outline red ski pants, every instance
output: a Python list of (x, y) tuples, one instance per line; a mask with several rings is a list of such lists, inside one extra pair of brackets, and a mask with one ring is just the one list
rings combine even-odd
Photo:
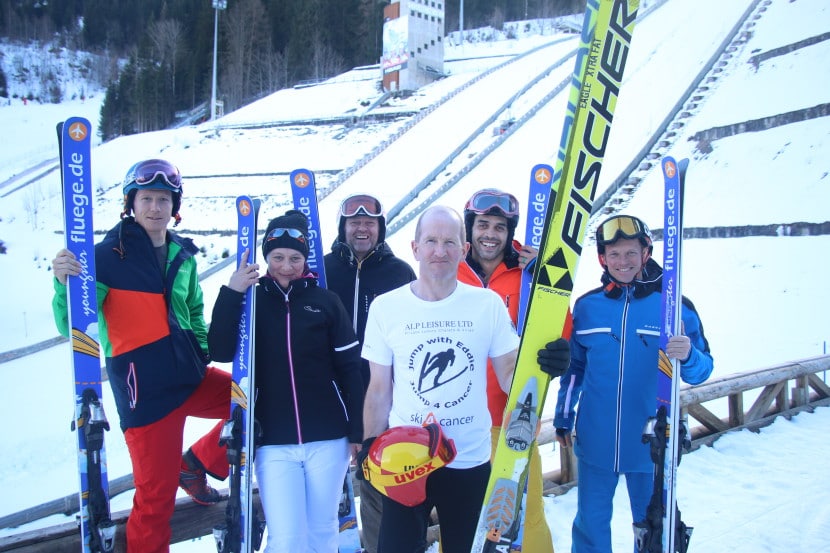
[(133, 505), (127, 524), (127, 553), (168, 553), (171, 534), (170, 520), (174, 511), (183, 447), (183, 434), (186, 418), (190, 416), (209, 419), (223, 419), (190, 448), (211, 476), (221, 479), (227, 478), (229, 469), (225, 448), (218, 446), (219, 436), (223, 422), (230, 414), (231, 376), (228, 372), (212, 367), (208, 367), (205, 377), (200, 385), (183, 404), (160, 420), (151, 424), (126, 430), (125, 437), (132, 463), (135, 486)]

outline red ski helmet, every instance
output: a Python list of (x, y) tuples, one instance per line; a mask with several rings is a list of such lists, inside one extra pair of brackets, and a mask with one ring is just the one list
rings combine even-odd
[(429, 475), (435, 470), (448, 464), (456, 457), (454, 441), (444, 436), (440, 425), (433, 423), (425, 426), (402, 426), (389, 429), (378, 436), (372, 444), (362, 468), (365, 479), (382, 494), (403, 505), (411, 507), (424, 502), (426, 498), (426, 482)]
[(507, 222), (508, 231), (506, 243), (506, 252), (511, 251), (511, 246), (519, 220), (519, 203), (514, 195), (494, 188), (485, 188), (474, 193), (468, 200), (463, 211), (466, 235), (466, 240), (472, 243), (472, 238), (474, 222), (477, 215), (494, 215), (504, 217)]

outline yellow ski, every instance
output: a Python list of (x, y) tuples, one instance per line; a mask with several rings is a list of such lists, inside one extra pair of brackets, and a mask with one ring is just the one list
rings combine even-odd
[(537, 351), (563, 334), (568, 314), (574, 279), (608, 141), (614, 112), (630, 47), (639, 0), (588, 0), (561, 142), (551, 187), (557, 191), (555, 202), (549, 205), (525, 322), (522, 330), (518, 360), (473, 546), (472, 553), (509, 552), (513, 535), (518, 531), (519, 520), (517, 514), (525, 484), (531, 444), (537, 433), (537, 425), (548, 389), (549, 379), (538, 367)]

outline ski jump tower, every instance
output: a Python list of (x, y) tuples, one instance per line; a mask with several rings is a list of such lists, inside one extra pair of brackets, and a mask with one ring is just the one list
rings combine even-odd
[(443, 76), (444, 50), (445, 0), (392, 0), (389, 5), (384, 7), (383, 50), (380, 63), (384, 91), (414, 90)]

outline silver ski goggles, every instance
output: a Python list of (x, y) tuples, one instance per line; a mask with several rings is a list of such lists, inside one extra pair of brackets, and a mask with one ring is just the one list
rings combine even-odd
[(140, 163), (136, 165), (132, 172), (132, 179), (139, 187), (148, 185), (159, 179), (163, 180), (166, 185), (173, 189), (180, 189), (182, 185), (182, 178), (178, 168), (174, 165), (164, 160), (152, 159)]
[(340, 210), (340, 215), (347, 218), (362, 215), (373, 217), (380, 217), (384, 214), (381, 202), (377, 199), (370, 195), (364, 194), (349, 196), (341, 203)]
[(519, 214), (519, 208), (518, 201), (512, 194), (490, 190), (482, 190), (474, 194), (468, 201), (465, 207), (465, 211), (469, 211), (481, 215), (492, 213), (491, 210), (495, 209), (499, 211), (506, 217), (517, 217)]
[(276, 239), (286, 234), (290, 237), (296, 239), (300, 240), (305, 241), (305, 236), (300, 230), (293, 228), (282, 227), (278, 227), (271, 230), (268, 234), (265, 239), (267, 241), (271, 240)]

